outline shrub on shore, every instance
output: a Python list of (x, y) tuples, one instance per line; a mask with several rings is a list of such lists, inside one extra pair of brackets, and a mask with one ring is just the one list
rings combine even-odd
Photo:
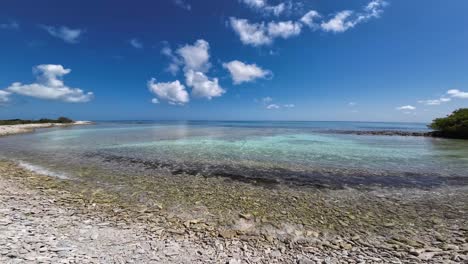
[(66, 117), (60, 117), (57, 119), (50, 119), (44, 118), (37, 120), (32, 120), (14, 119), (4, 120), (0, 120), (0, 125), (9, 125), (28, 124), (33, 124), (52, 123), (60, 123), (64, 124), (71, 123), (75, 122), (71, 119)]
[(436, 131), (433, 133), (438, 136), (454, 138), (468, 139), (468, 108), (463, 108), (456, 110), (451, 114), (444, 118), (437, 118), (428, 126)]

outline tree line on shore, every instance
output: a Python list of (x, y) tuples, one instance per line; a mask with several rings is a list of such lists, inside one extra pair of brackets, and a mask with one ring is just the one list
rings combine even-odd
[(75, 122), (71, 119), (66, 117), (60, 117), (56, 119), (53, 119), (43, 118), (36, 120), (32, 120), (16, 119), (0, 120), (0, 125), (9, 125), (28, 124), (34, 124), (53, 123), (59, 123), (66, 124)]
[(451, 114), (446, 117), (434, 119), (432, 123), (428, 127), (436, 131), (432, 132), (434, 136), (451, 138), (468, 139), (468, 108), (461, 108), (456, 110)]

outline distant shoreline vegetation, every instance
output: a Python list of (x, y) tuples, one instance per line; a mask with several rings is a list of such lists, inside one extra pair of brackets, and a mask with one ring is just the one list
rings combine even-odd
[(468, 139), (468, 108), (461, 108), (456, 110), (451, 114), (446, 117), (442, 118), (438, 118), (434, 120), (428, 127), (434, 130), (433, 136), (440, 137), (452, 138), (463, 139)]
[(53, 119), (43, 118), (36, 120), (32, 120), (14, 119), (4, 120), (0, 120), (0, 125), (11, 125), (30, 124), (41, 124), (50, 123), (69, 124), (74, 123), (74, 120), (71, 119), (66, 117), (60, 117), (56, 119)]

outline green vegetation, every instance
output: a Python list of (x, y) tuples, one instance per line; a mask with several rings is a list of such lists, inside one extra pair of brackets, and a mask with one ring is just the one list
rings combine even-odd
[(444, 118), (438, 118), (434, 120), (429, 126), (431, 128), (435, 130), (434, 135), (438, 136), (464, 139), (468, 139), (468, 108), (463, 108), (456, 110), (451, 114)]
[(53, 123), (59, 123), (66, 124), (75, 122), (71, 119), (66, 117), (60, 117), (57, 119), (50, 119), (44, 118), (37, 120), (30, 120), (14, 119), (4, 120), (0, 120), (0, 125), (9, 125), (28, 124), (34, 124)]

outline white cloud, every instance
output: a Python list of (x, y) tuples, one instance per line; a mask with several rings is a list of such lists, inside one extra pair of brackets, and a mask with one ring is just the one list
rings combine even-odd
[(223, 88), (219, 86), (217, 77), (211, 80), (202, 72), (196, 72), (192, 70), (188, 70), (185, 74), (186, 78), (186, 84), (190, 87), (192, 87), (192, 94), (197, 97), (204, 97), (209, 99), (220, 96), (226, 91)]
[(245, 4), (249, 7), (255, 10), (268, 14), (273, 14), (277, 16), (281, 15), (287, 8), (286, 4), (285, 3), (281, 3), (277, 5), (273, 6), (268, 4), (266, 0), (241, 0), (239, 1)]
[(193, 45), (187, 44), (176, 50), (175, 55), (167, 45), (162, 49), (161, 53), (167, 56), (172, 60), (168, 68), (168, 71), (176, 75), (182, 66), (185, 77), (185, 82), (187, 86), (192, 88), (191, 94), (196, 97), (202, 97), (210, 99), (220, 96), (225, 93), (225, 90), (220, 86), (217, 78), (209, 78), (206, 74), (211, 67), (209, 49), (209, 43), (202, 39), (198, 39)]
[(418, 103), (419, 103), (430, 106), (439, 105), (452, 101), (452, 98), (455, 98), (468, 99), (468, 92), (464, 92), (460, 90), (456, 89), (451, 89), (446, 92), (446, 96), (444, 97), (440, 97), (439, 99), (419, 100)]
[(364, 17), (361, 19), (378, 18), (383, 11), (383, 8), (388, 5), (388, 3), (382, 0), (372, 0), (364, 9), (365, 13), (362, 16)]
[(450, 89), (452, 90), (448, 90), (447, 93), (449, 95), (452, 97), (457, 98), (468, 99), (468, 92), (464, 92), (457, 89)]
[(229, 71), (233, 80), (234, 84), (240, 84), (244, 82), (249, 82), (254, 80), (258, 78), (265, 78), (271, 74), (270, 70), (265, 70), (255, 64), (246, 64), (237, 60), (235, 60), (228, 63), (224, 63), (223, 66), (225, 68)]
[(399, 107), (395, 108), (398, 110), (414, 110), (417, 108), (415, 107), (410, 105), (407, 105)]
[(57, 100), (75, 103), (90, 101), (93, 97), (93, 92), (88, 92), (86, 93), (82, 90), (78, 88), (71, 88), (65, 85), (61, 78), (65, 75), (70, 73), (71, 69), (65, 69), (62, 65), (42, 64), (44, 65), (39, 65), (33, 68), (33, 72), (36, 76), (36, 83), (28, 84), (23, 84), (19, 82), (14, 83), (6, 89), (9, 93), (10, 92), (26, 96), (34, 97), (42, 99)]
[(301, 32), (301, 24), (295, 22), (289, 21), (282, 21), (278, 22), (269, 22), (268, 25), (268, 32), (269, 36), (273, 38), (280, 37), (286, 39), (290, 37), (299, 35)]
[(269, 36), (264, 23), (251, 23), (246, 19), (239, 19), (232, 17), (230, 19), (230, 24), (232, 28), (239, 36), (242, 43), (248, 45), (256, 46), (267, 45), (272, 43), (272, 38)]
[(357, 103), (355, 102), (350, 102), (349, 101), (348, 106), (353, 107), (357, 105)]
[(182, 62), (178, 57), (174, 55), (171, 48), (170, 48), (167, 43), (166, 45), (161, 51), (161, 53), (169, 58), (171, 62), (170, 63), (168, 67), (167, 66), (166, 71), (170, 72), (172, 75), (176, 75), (179, 71), (182, 64)]
[(281, 107), (279, 105), (275, 104), (270, 104), (266, 106), (266, 109), (272, 110), (273, 109), (278, 109)]
[(154, 104), (159, 104), (159, 100), (156, 98), (154, 98), (150, 101)]
[(273, 98), (272, 98), (268, 96), (268, 97), (261, 98), (259, 101), (255, 100), (260, 103), (267, 109), (271, 110), (275, 109), (288, 108), (294, 108), (295, 106), (295, 104), (285, 104), (271, 103), (273, 102)]
[(265, 104), (269, 103), (273, 101), (273, 98), (268, 96), (263, 98), (262, 97), (261, 102)]
[(287, 8), (285, 4), (286, 3), (281, 3), (275, 6), (267, 6), (265, 7), (265, 11), (269, 12), (277, 16), (281, 15)]
[(268, 45), (272, 43), (274, 39), (280, 37), (286, 39), (295, 36), (299, 35), (301, 32), (301, 24), (296, 22), (290, 21), (269, 22), (266, 26), (264, 22), (260, 23), (251, 23), (246, 19), (240, 19), (232, 17), (230, 19), (230, 24), (233, 30), (239, 35), (240, 39), (243, 44), (255, 46)]
[(242, 2), (253, 8), (262, 8), (266, 5), (266, 1), (264, 0), (239, 0)]
[(441, 99), (425, 100), (420, 100), (417, 102), (423, 104), (428, 105), (439, 105), (443, 103), (451, 101), (451, 98), (439, 98)]
[(57, 27), (43, 25), (40, 27), (45, 30), (51, 35), (57, 38), (59, 38), (63, 40), (68, 43), (73, 43), (71, 44), (77, 43), (81, 35), (84, 31), (85, 30), (79, 29), (72, 29), (65, 26)]
[(142, 49), (143, 47), (142, 41), (141, 43), (138, 39), (133, 38), (135, 39), (131, 39), (129, 42), (131, 46), (137, 49)]
[[(372, 0), (360, 11), (356, 11), (347, 10), (341, 11), (335, 14), (329, 20), (322, 20), (322, 16), (315, 10), (311, 10), (305, 14), (297, 21), (286, 21), (254, 22), (248, 22), (250, 20), (231, 17), (229, 22), (231, 27), (239, 36), (242, 43), (248, 45), (256, 46), (269, 45), (273, 43), (274, 39), (280, 37), (286, 39), (291, 37), (300, 35), (303, 24), (314, 30), (320, 29), (326, 32), (336, 32), (334, 33), (344, 32), (360, 23), (365, 22), (372, 18), (378, 18), (387, 4), (384, 0)], [(264, 9), (267, 5), (265, 0), (240, 0), (253, 8)]]
[(166, 55), (164, 56), (172, 57), (173, 55), (172, 50), (166, 43), (166, 47), (165, 45), (161, 50), (161, 54)]
[(208, 71), (211, 66), (209, 62), (210, 55), (209, 54), (209, 43), (203, 39), (199, 39), (192, 45), (186, 45), (182, 47), (177, 50), (177, 54), (181, 57), (183, 62), (185, 66), (185, 71), (191, 70), (196, 71), (204, 72)]
[(10, 98), (8, 97), (12, 94), (11, 93), (6, 91), (0, 90), (0, 105), (4, 104), (8, 102), (9, 102)]
[(319, 25), (315, 20), (321, 18), (321, 16), (317, 11), (313, 10), (311, 10), (303, 16), (299, 21), (313, 29), (316, 29), (320, 26)]
[(333, 18), (326, 22), (322, 22), (321, 25), (322, 30), (326, 31), (337, 32), (343, 32), (349, 29), (350, 28), (354, 27), (355, 23), (347, 19), (354, 13), (351, 11), (347, 10), (339, 12)]
[[(173, 82), (166, 82), (156, 83), (156, 81), (153, 77), (147, 84), (148, 89), (158, 97), (159, 99), (168, 101), (171, 104), (178, 105), (182, 105), (189, 102), (189, 95), (185, 88), (186, 87), (177, 80)], [(151, 102), (155, 103), (154, 98)], [(155, 98), (158, 103), (160, 101)]]
[(320, 26), (321, 26), (322, 30), (329, 32), (333, 32), (338, 33), (343, 32), (355, 26), (360, 23), (365, 22), (372, 18), (379, 18), (384, 8), (387, 4), (384, 0), (373, 0), (366, 5), (362, 11), (357, 13), (349, 10), (345, 10), (337, 13), (333, 18), (326, 22), (322, 22)]
[(10, 22), (0, 24), (0, 29), (4, 29), (15, 30), (19, 29), (19, 23), (18, 23), (15, 21), (8, 21)]
[(190, 11), (191, 9), (191, 5), (187, 3), (183, 0), (174, 0), (173, 2), (178, 6), (183, 9)]

